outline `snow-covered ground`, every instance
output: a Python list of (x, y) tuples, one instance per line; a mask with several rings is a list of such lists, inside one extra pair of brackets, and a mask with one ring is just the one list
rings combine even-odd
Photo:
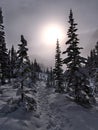
[[(65, 94), (55, 94), (52, 88), (47, 88), (44, 82), (45, 81), (38, 81), (36, 87), (37, 85), (37, 92), (36, 96), (37, 106), (37, 111), (35, 112), (27, 112), (21, 107), (12, 112), (7, 112), (7, 101), (12, 97), (16, 97), (16, 89), (13, 89), (11, 85), (8, 85), (2, 86), (3, 92), (3, 94), (0, 94), (0, 130), (98, 130), (98, 111), (97, 106), (93, 108), (88, 109), (86, 108), (81, 107), (83, 106), (78, 105), (69, 99), (67, 97)], [(2, 110), (5, 109), (6, 107), (6, 110)]]

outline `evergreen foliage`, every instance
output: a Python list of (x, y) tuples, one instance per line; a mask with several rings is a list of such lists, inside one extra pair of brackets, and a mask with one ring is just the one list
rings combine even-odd
[[(65, 76), (66, 76), (65, 81), (66, 79), (67, 88), (67, 92), (68, 92), (70, 96), (74, 97), (75, 101), (83, 105), (84, 104), (89, 104), (93, 102), (91, 101), (95, 101), (93, 89), (90, 85), (89, 80), (92, 78), (95, 83), (96, 89), (97, 92), (98, 90), (98, 41), (96, 44), (95, 48), (91, 50), (90, 55), (87, 60), (87, 63), (85, 58), (80, 55), (81, 54), (80, 50), (84, 48), (79, 47), (79, 41), (77, 31), (78, 29), (76, 28), (77, 24), (74, 20), (72, 10), (70, 10), (69, 20), (68, 22), (70, 25), (67, 33), (68, 37), (68, 39), (66, 43), (67, 49), (62, 53), (67, 55), (63, 61), (62, 61), (60, 48), (58, 39), (56, 45), (55, 64), (55, 68), (53, 69), (47, 70), (46, 74), (47, 82), (46, 84), (48, 87), (55, 86), (55, 91), (59, 93), (63, 93), (65, 89), (63, 84), (64, 80), (63, 75), (64, 77), (62, 66), (64, 64), (66, 64), (67, 68)], [(21, 35), (21, 43), (17, 45), (19, 46), (17, 53), (13, 45), (11, 49), (8, 54), (5, 41), (5, 35), (3, 23), (2, 9), (0, 7), (0, 81), (2, 85), (6, 83), (6, 79), (10, 80), (8, 81), (10, 82), (12, 78), (15, 78), (14, 83), (14, 85), (16, 80), (17, 82), (17, 86), (18, 90), (16, 95), (20, 96), (19, 100), (16, 101), (15, 102), (17, 105), (17, 101), (19, 102), (19, 106), (22, 103), (26, 105), (27, 109), (35, 109), (36, 107), (36, 100), (31, 96), (33, 96), (33, 92), (36, 92), (35, 84), (37, 80), (43, 72), (42, 73), (42, 69), (35, 59), (34, 62), (31, 63), (29, 59), (28, 54), (27, 42), (24, 37), (25, 36)], [(10, 102), (14, 102), (13, 97), (11, 100), (13, 100)], [(0, 94), (2, 94), (2, 90), (0, 90)], [(86, 66), (84, 66), (85, 64), (86, 62)]]
[(86, 66), (85, 66), (88, 71), (89, 76), (92, 77), (93, 77), (94, 73), (95, 73), (96, 63), (97, 62), (96, 59), (97, 55), (95, 55), (95, 50), (94, 49), (90, 51), (90, 56), (88, 56)]
[(20, 88), (21, 100), (23, 103), (24, 100), (24, 95), (25, 97), (24, 93), (25, 94), (24, 90), (24, 86), (25, 82), (27, 79), (29, 75), (29, 70), (30, 72), (29, 67), (30, 63), (27, 53), (28, 49), (27, 48), (27, 41), (25, 40), (23, 35), (21, 35), (21, 42), (22, 43), (18, 44), (19, 48), (17, 52), (17, 63), (16, 67), (17, 65), (16, 72), (18, 77), (18, 81), (20, 81)]
[(54, 83), (54, 76), (52, 66), (50, 69), (50, 85), (52, 86), (56, 85)]
[(11, 80), (11, 68), (12, 70), (11, 65), (10, 53), (10, 49), (8, 53), (8, 57), (7, 62), (8, 60), (7, 64), (8, 68), (7, 66), (7, 77), (9, 81), (10, 84)]
[(31, 78), (33, 83), (36, 83), (37, 78), (36, 73), (34, 68), (34, 64), (33, 61), (30, 65)]
[(16, 76), (14, 73), (15, 68), (16, 66), (15, 67), (16, 63), (15, 65), (17, 59), (17, 55), (16, 50), (15, 51), (13, 44), (12, 47), (10, 51), (10, 60), (11, 64), (10, 62), (11, 66), (11, 78), (15, 78)]
[(34, 71), (39, 73), (40, 71), (41, 73), (41, 68), (39, 64), (37, 62), (35, 58), (34, 63)]
[(63, 81), (63, 75), (62, 62), (61, 53), (59, 45), (59, 41), (57, 40), (56, 46), (56, 50), (55, 61), (54, 76), (55, 81), (56, 85), (56, 90), (55, 91), (60, 93), (64, 92)]
[(52, 66), (49, 71), (47, 67), (46, 73), (47, 75), (47, 79), (46, 86), (49, 87), (54, 87), (55, 83), (54, 85), (54, 76)]
[(93, 87), (93, 91), (94, 93), (98, 93), (98, 42), (97, 42), (94, 48), (94, 50), (93, 48), (90, 52), (90, 55), (87, 60), (86, 66), (85, 67), (88, 71), (89, 78), (93, 83), (94, 84)]
[(67, 84), (68, 82), (67, 90), (75, 99), (75, 101), (82, 104), (86, 103), (90, 103), (90, 100), (93, 95), (91, 95), (91, 91), (92, 91), (89, 85), (89, 84), (86, 74), (81, 71), (82, 69), (83, 64), (87, 63), (86, 62), (86, 59), (80, 56), (80, 51), (82, 48), (78, 46), (79, 42), (77, 31), (76, 25), (77, 25), (74, 21), (73, 14), (72, 10), (70, 10), (69, 21), (68, 21), (70, 25), (70, 27), (69, 27), (67, 35), (68, 35), (68, 42), (67, 40), (66, 45), (68, 46), (66, 50), (66, 51), (63, 52), (63, 54), (67, 54), (67, 56), (63, 61), (63, 63), (67, 65), (67, 72), (68, 70), (67, 79)]
[(90, 51), (90, 55), (87, 60), (86, 67), (89, 73), (89, 76), (92, 77), (93, 77), (95, 72), (96, 72), (96, 70), (98, 67), (98, 41), (95, 46), (95, 48)]
[(0, 74), (1, 84), (5, 84), (5, 80), (7, 76), (7, 75), (8, 65), (7, 67), (8, 63), (7, 65), (8, 61), (8, 55), (5, 41), (5, 35), (3, 23), (2, 9), (0, 7)]

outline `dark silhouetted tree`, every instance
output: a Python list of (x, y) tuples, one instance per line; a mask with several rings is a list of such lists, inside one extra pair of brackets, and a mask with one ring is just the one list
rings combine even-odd
[(12, 70), (11, 65), (10, 53), (10, 49), (8, 53), (7, 66), (7, 77), (10, 84), (11, 81), (11, 68)]
[(37, 62), (35, 58), (34, 63), (34, 68), (35, 72), (41, 72), (41, 68), (39, 64)]
[(32, 86), (32, 81), (31, 77), (32, 79), (31, 66), (30, 61), (27, 53), (28, 51), (27, 45), (27, 41), (25, 39), (23, 35), (21, 35), (21, 43), (17, 45), (19, 46), (17, 53), (17, 59), (15, 65), (16, 63), (15, 71), (17, 76), (16, 80), (18, 85), (16, 86), (18, 86), (18, 90), (16, 94), (17, 95), (21, 96), (20, 97), (19, 99), (19, 103), (21, 102), (20, 106), (21, 105), (23, 105), (26, 110), (35, 110), (36, 108), (36, 102), (33, 96), (35, 95), (33, 95), (35, 92), (33, 84)]
[(53, 86), (54, 86), (54, 76), (52, 66), (50, 69), (50, 85)]
[(0, 7), (0, 75), (1, 83), (4, 84), (5, 82), (5, 80), (7, 76), (7, 64), (8, 60), (7, 62), (8, 56), (5, 40), (5, 34), (4, 30), (3, 21), (2, 10)]
[(16, 67), (15, 64), (16, 66), (17, 54), (15, 50), (13, 44), (12, 47), (10, 51), (10, 60), (11, 64), (10, 62), (11, 66), (11, 78), (15, 78), (16, 77), (14, 73), (15, 67)]
[(54, 76), (55, 81), (56, 85), (56, 90), (55, 91), (60, 93), (64, 92), (63, 81), (63, 73), (62, 64), (61, 53), (59, 45), (59, 41), (57, 40), (56, 46), (56, 50), (55, 61)]
[(34, 63), (32, 62), (30, 66), (31, 76), (32, 82), (35, 83), (37, 79), (35, 70), (34, 69)]
[(27, 53), (28, 50), (27, 45), (27, 41), (25, 40), (23, 35), (21, 35), (21, 42), (22, 43), (18, 44), (19, 48), (17, 52), (17, 61), (16, 65), (17, 63), (16, 67), (17, 65), (16, 73), (17, 71), (18, 80), (20, 83), (20, 88), (21, 100), (23, 103), (24, 99), (24, 94), (25, 96), (24, 88), (24, 84), (29, 75), (29, 71), (31, 71), (29, 69), (30, 63)]
[(86, 66), (85, 66), (88, 71), (89, 76), (92, 77), (94, 76), (96, 65), (96, 57), (95, 50), (94, 49), (90, 51), (90, 56), (88, 56)]
[(91, 93), (91, 88), (90, 88), (88, 80), (86, 75), (82, 69), (83, 64), (87, 63), (86, 62), (86, 59), (80, 56), (80, 51), (82, 48), (78, 46), (79, 42), (77, 31), (76, 25), (77, 25), (74, 21), (73, 14), (72, 10), (70, 10), (69, 21), (68, 21), (70, 25), (67, 33), (68, 37), (68, 41), (66, 43), (67, 47), (66, 51), (63, 52), (63, 54), (67, 54), (67, 56), (63, 61), (65, 65), (66, 63), (67, 67), (67, 73), (68, 71), (67, 78), (67, 84), (68, 82), (67, 91), (73, 96), (74, 96), (76, 102), (83, 104), (84, 103), (90, 103), (91, 96), (92, 97), (94, 96)]
[(46, 71), (47, 76), (47, 80), (46, 85), (48, 87), (54, 87), (54, 76), (52, 66), (49, 71), (48, 67)]

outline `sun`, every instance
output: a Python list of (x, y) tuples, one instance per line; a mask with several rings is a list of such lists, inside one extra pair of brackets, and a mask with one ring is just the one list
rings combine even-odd
[(42, 40), (43, 40), (45, 44), (51, 45), (55, 45), (56, 40), (58, 39), (62, 39), (63, 37), (63, 29), (61, 28), (62, 27), (56, 24), (46, 24), (48, 25), (44, 26), (42, 30), (43, 30), (42, 33)]

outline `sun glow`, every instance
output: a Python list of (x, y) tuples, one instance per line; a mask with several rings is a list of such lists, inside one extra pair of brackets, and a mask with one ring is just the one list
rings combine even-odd
[(54, 24), (50, 24), (46, 26), (44, 26), (42, 30), (43, 30), (42, 33), (42, 39), (45, 43), (46, 44), (51, 45), (55, 45), (57, 39), (60, 39), (60, 41), (63, 37), (63, 29), (58, 25)]

